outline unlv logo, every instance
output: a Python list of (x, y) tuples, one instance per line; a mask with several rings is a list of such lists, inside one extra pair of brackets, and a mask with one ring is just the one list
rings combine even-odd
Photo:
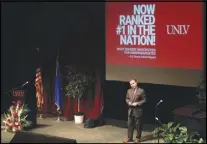
[(167, 29), (167, 34), (170, 35), (187, 35), (188, 34), (190, 25), (166, 25)]
[(13, 92), (13, 96), (16, 97), (24, 97), (24, 91), (22, 90), (16, 90), (14, 91)]

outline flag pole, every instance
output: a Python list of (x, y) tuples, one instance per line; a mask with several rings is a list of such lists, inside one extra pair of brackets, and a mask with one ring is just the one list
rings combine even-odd
[(60, 122), (61, 121), (60, 117), (60, 113), (58, 111), (58, 115), (57, 122)]
[(39, 119), (43, 119), (43, 112), (42, 107), (43, 107), (41, 103), (40, 108), (40, 114)]
[[(43, 119), (43, 106), (42, 102), (40, 102), (40, 106), (39, 110), (40, 116), (39, 114), (39, 119)], [(43, 93), (42, 88), (42, 81), (41, 83), (40, 90), (40, 94), (43, 99), (42, 94), (43, 94), (42, 91)], [(40, 55), (40, 51), (39, 53), (40, 49), (38, 48), (36, 48), (36, 49), (38, 53), (38, 58)], [(43, 72), (41, 70), (41, 66), (39, 62), (38, 63), (39, 66), (37, 67), (40, 68), (40, 72)], [(42, 73), (41, 74), (42, 76)], [(41, 77), (41, 79), (42, 79), (42, 78)]]
[[(57, 77), (57, 76), (59, 68), (59, 49), (57, 49), (57, 53), (56, 66), (56, 79)], [(61, 122), (61, 117), (60, 119), (61, 111), (61, 110), (59, 106), (57, 104), (57, 121), (55, 122)]]

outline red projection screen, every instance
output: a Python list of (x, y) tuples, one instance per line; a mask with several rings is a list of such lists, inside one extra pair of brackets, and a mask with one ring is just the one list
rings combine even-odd
[(135, 77), (140, 81), (146, 83), (151, 83), (186, 86), (195, 86), (199, 82), (202, 69), (203, 29), (203, 2), (108, 2), (106, 6), (106, 80), (115, 80), (128, 81), (131, 77)]

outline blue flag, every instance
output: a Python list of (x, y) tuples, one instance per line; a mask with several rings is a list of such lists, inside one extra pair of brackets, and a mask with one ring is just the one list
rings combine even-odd
[(55, 104), (57, 107), (57, 112), (61, 113), (62, 107), (62, 100), (61, 87), (60, 72), (60, 68), (58, 60), (58, 56), (57, 54), (56, 67), (56, 74), (55, 89)]

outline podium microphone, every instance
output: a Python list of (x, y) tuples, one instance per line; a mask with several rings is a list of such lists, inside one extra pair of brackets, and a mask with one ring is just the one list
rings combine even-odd
[(30, 82), (26, 81), (21, 87), (22, 87), (28, 84)]

